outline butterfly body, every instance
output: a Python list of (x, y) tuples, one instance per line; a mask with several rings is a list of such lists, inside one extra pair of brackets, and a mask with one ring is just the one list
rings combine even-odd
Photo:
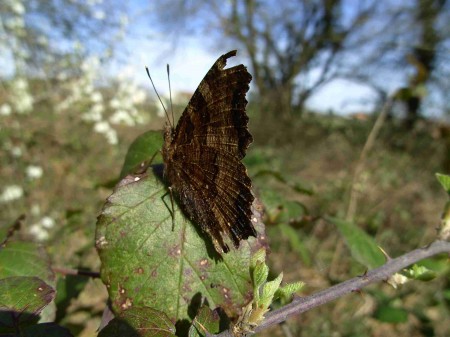
[(181, 116), (175, 129), (167, 125), (164, 134), (164, 146), (162, 151), (164, 162), (164, 176), (173, 190), (184, 213), (192, 220), (201, 226), (202, 230), (209, 234), (218, 252), (228, 252), (229, 248), (224, 241), (224, 235), (230, 237), (234, 246), (238, 249), (240, 241), (256, 234), (251, 220), (252, 214), (251, 208), (254, 198), (251, 189), (251, 181), (241, 160), (245, 156), (246, 150), (252, 141), (252, 137), (248, 130), (248, 118), (245, 112), (247, 102), (245, 95), (249, 88), (251, 76), (243, 65), (224, 69), (227, 59), (236, 55), (236, 50), (223, 55), (217, 60), (201, 82)]

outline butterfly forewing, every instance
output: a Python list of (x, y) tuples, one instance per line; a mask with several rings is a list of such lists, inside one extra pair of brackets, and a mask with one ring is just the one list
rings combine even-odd
[(246, 100), (245, 95), (249, 88), (251, 76), (243, 65), (225, 69), (226, 59), (237, 54), (233, 51), (220, 57), (209, 71), (198, 87), (181, 117), (175, 130), (169, 130), (165, 135), (165, 145), (163, 151), (166, 178), (175, 191), (183, 211), (205, 231), (211, 236), (217, 250), (227, 252), (228, 248), (222, 239), (222, 234), (228, 235), (232, 240), (235, 247), (239, 246), (240, 240), (257, 235), (251, 221), (251, 206), (254, 199), (251, 189), (251, 182), (241, 161), (252, 138), (247, 128), (248, 118), (245, 112)]

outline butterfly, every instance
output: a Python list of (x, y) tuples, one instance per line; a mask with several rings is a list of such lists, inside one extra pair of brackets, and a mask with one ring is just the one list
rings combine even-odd
[(164, 176), (174, 193), (183, 212), (205, 232), (210, 236), (217, 252), (222, 253), (230, 250), (224, 239), (225, 235), (230, 238), (235, 248), (239, 247), (240, 241), (257, 234), (251, 220), (252, 216), (251, 208), (254, 198), (251, 189), (251, 181), (242, 160), (249, 145), (253, 140), (247, 125), (249, 119), (245, 111), (247, 103), (246, 96), (252, 77), (243, 64), (224, 69), (228, 59), (236, 55), (235, 49), (219, 57), (200, 83), (182, 114), (175, 128), (167, 123), (164, 132), (164, 143), (162, 151), (164, 166)]

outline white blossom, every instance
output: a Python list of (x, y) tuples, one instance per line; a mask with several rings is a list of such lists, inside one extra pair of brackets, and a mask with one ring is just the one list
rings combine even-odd
[(22, 156), (23, 152), (21, 148), (22, 147), (16, 146), (15, 146), (10, 149), (10, 153), (13, 154), (11, 155), (17, 158)]
[(49, 216), (45, 216), (42, 218), (36, 223), (31, 226), (29, 230), (30, 234), (34, 236), (36, 240), (40, 241), (44, 241), (48, 239), (49, 237), (49, 230), (55, 226), (55, 220)]
[(47, 230), (41, 226), (42, 225), (38, 223), (32, 225), (29, 230), (30, 234), (34, 236), (36, 240), (40, 241), (44, 241), (48, 239), (49, 238), (49, 234)]
[(99, 121), (101, 122), (97, 122), (94, 126), (94, 131), (98, 133), (103, 133), (107, 132), (110, 128), (110, 126), (108, 122), (104, 121)]
[(93, 84), (91, 83), (87, 84), (86, 83), (84, 87), (83, 88), (83, 92), (88, 95), (92, 94), (94, 91), (95, 90)]
[(91, 6), (93, 6), (98, 5), (103, 3), (103, 0), (87, 0), (87, 4)]
[(55, 224), (55, 220), (52, 218), (48, 216), (46, 216), (42, 218), (40, 222), (43, 228), (49, 229), (53, 228)]
[(146, 100), (146, 92), (140, 88), (136, 82), (132, 80), (133, 76), (133, 67), (124, 67), (118, 76), (120, 80), (114, 98), (111, 99), (108, 106), (115, 111), (108, 120), (113, 124), (121, 124), (129, 126), (135, 126), (136, 124), (145, 122), (145, 118), (139, 112), (136, 108), (136, 105), (141, 104)]
[(10, 115), (12, 110), (10, 105), (6, 103), (5, 103), (1, 105), (0, 110), (0, 115), (5, 116), (6, 116)]
[(34, 99), (31, 95), (27, 93), (23, 93), (23, 95), (19, 101), (15, 102), (15, 107), (17, 111), (18, 112), (23, 114), (26, 113), (30, 112), (32, 109), (34, 101)]
[(97, 57), (93, 56), (84, 60), (82, 64), (81, 63), (81, 68), (85, 73), (90, 74), (95, 73), (98, 69), (100, 65), (100, 59)]
[(136, 89), (133, 94), (132, 97), (132, 101), (136, 104), (140, 104), (144, 103), (147, 97), (147, 94), (145, 90), (140, 89)]
[(112, 98), (110, 102), (109, 103), (110, 107), (113, 109), (119, 109), (121, 104), (119, 100), (116, 98)]
[(97, 103), (103, 101), (103, 96), (100, 92), (96, 91), (91, 94), (90, 98), (92, 102)]
[(56, 76), (59, 81), (64, 81), (68, 79), (68, 75), (67, 72), (63, 71), (60, 72), (56, 75), (58, 76)]
[(94, 104), (91, 108), (90, 110), (89, 110), (82, 116), (83, 120), (95, 122), (98, 122), (102, 121), (102, 114), (104, 110), (104, 108), (103, 104), (99, 103), (100, 104)]
[(11, 2), (10, 3), (12, 12), (17, 15), (23, 15), (25, 12), (25, 8), (21, 1), (13, 1)]
[(129, 23), (129, 18), (126, 14), (122, 14), (119, 19), (121, 27), (122, 26), (127, 26)]
[(0, 203), (5, 203), (13, 201), (19, 199), (23, 196), (23, 190), (21, 186), (17, 185), (9, 185), (4, 188), (2, 194), (0, 194)]
[(123, 110), (117, 110), (109, 119), (112, 124), (122, 124), (130, 126), (134, 126), (136, 124), (134, 120), (130, 114), (127, 111)]
[(28, 82), (23, 78), (19, 78), (12, 82), (12, 86), (13, 90), (18, 91), (27, 90), (28, 88)]
[(29, 88), (27, 80), (23, 78), (18, 78), (12, 81), (11, 88), (11, 93), (12, 97), (11, 102), (13, 102), (14, 108), (17, 112), (22, 114), (27, 113), (32, 110), (34, 99), (29, 92)]
[(100, 10), (96, 10), (93, 15), (94, 18), (98, 20), (103, 20), (106, 16), (104, 11)]
[(116, 131), (113, 129), (107, 121), (101, 121), (94, 124), (94, 131), (98, 133), (103, 134), (111, 145), (114, 145), (118, 143), (118, 139)]
[(34, 165), (29, 165), (26, 169), (26, 173), (29, 179), (37, 179), (41, 178), (43, 174), (43, 170), (42, 167)]
[(48, 40), (46, 36), (42, 35), (40, 35), (39, 37), (38, 35), (37, 42), (42, 46), (47, 46), (48, 44)]
[(407, 277), (399, 273), (395, 273), (395, 274), (388, 278), (387, 283), (391, 285), (394, 289), (397, 289), (399, 285), (401, 285), (406, 283), (410, 280)]
[(24, 19), (22, 17), (14, 16), (16, 17), (7, 18), (9, 19), (5, 20), (5, 26), (9, 29), (15, 31), (20, 34), (24, 33), (21, 31), (24, 29), (25, 25)]
[(33, 204), (31, 207), (31, 211), (30, 209), (31, 214), (35, 216), (39, 216), (41, 214), (41, 210), (39, 204)]

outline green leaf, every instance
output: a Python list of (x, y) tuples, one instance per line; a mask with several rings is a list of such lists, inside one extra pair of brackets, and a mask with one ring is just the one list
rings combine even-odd
[(283, 273), (280, 273), (278, 277), (272, 281), (268, 282), (263, 286), (261, 295), (260, 300), (258, 304), (259, 307), (268, 308), (272, 302), (274, 296), (276, 292), (279, 288), (283, 277)]
[(269, 273), (269, 269), (265, 262), (258, 262), (253, 271), (253, 287), (257, 289), (265, 283), (267, 279)]
[[(173, 322), (184, 319), (189, 320), (188, 309), (194, 296), (205, 297), (211, 307), (222, 307), (229, 317), (236, 316), (252, 295), (252, 284), (249, 270), (252, 253), (263, 247), (263, 243), (252, 237), (241, 242), (240, 247), (220, 256), (215, 252), (210, 238), (200, 231), (197, 226), (186, 219), (175, 205), (173, 222), (170, 198), (166, 188), (152, 170), (139, 176), (127, 176), (117, 187), (106, 203), (97, 223), (96, 244), (102, 264), (101, 269), (101, 278), (107, 287), (115, 314), (134, 306), (147, 306), (166, 313)], [(255, 227), (260, 234), (263, 230), (263, 225), (256, 222)], [(161, 167), (156, 166), (152, 168), (155, 172), (160, 172)], [(232, 247), (231, 240), (228, 245)]]
[(344, 238), (346, 243), (349, 248), (354, 259), (368, 268), (371, 269), (381, 266), (385, 263), (385, 258), (382, 252), (379, 248), (374, 240), (364, 231), (353, 223), (348, 221), (330, 217), (326, 217), (326, 220), (336, 225), (341, 234)]
[(450, 195), (450, 176), (448, 175), (441, 174), (437, 173), (436, 176), (438, 180), (441, 184), (447, 193)]
[(276, 298), (280, 298), (282, 304), (286, 304), (291, 300), (293, 295), (299, 291), (305, 286), (304, 282), (293, 282), (295, 283), (290, 283), (285, 285), (277, 290), (274, 296)]
[(310, 188), (306, 187), (299, 183), (292, 183), (289, 178), (285, 178), (285, 175), (284, 175), (277, 171), (264, 169), (266, 170), (261, 170), (257, 172), (254, 176), (256, 178), (263, 176), (270, 176), (276, 179), (277, 181), (282, 183), (288, 186), (298, 193), (309, 195), (313, 195), (314, 191)]
[(41, 312), (53, 299), (56, 291), (42, 280), (36, 277), (15, 277), (0, 278), (0, 325), (15, 326), (22, 322), (33, 320), (37, 322), (37, 317)]
[(278, 227), (280, 231), (289, 241), (292, 250), (296, 252), (300, 257), (306, 266), (311, 266), (311, 258), (309, 253), (304, 243), (306, 240), (301, 240), (299, 232), (289, 225), (284, 223), (279, 223)]
[(263, 247), (263, 249), (259, 249), (256, 253), (253, 254), (251, 261), (251, 268), (255, 268), (258, 263), (263, 262), (264, 264), (266, 257), (266, 251)]
[(445, 289), (443, 292), (443, 298), (448, 301), (450, 301), (450, 289)]
[(206, 306), (202, 306), (196, 316), (194, 321), (189, 330), (188, 337), (202, 337), (206, 336), (206, 331), (210, 334), (218, 334), (220, 331), (220, 316), (216, 310), (212, 310)]
[(278, 216), (277, 221), (280, 223), (284, 222), (287, 223), (295, 222), (302, 218), (303, 215), (307, 214), (307, 210), (305, 206), (302, 204), (296, 201), (291, 201), (287, 200), (283, 202), (279, 217)]
[[(44, 248), (41, 246), (31, 242), (15, 241), (8, 241), (0, 250), (0, 279), (3, 278), (13, 276), (36, 276), (54, 288), (56, 287), (55, 276), (51, 266), (50, 258)], [(40, 322), (49, 322), (54, 321), (56, 314), (56, 304), (53, 302), (46, 306), (40, 317)]]
[(380, 321), (388, 323), (402, 323), (407, 322), (408, 318), (408, 314), (407, 311), (401, 308), (397, 308), (387, 305), (385, 305), (378, 308), (375, 313), (374, 316)]
[(106, 327), (102, 329), (98, 337), (170, 337), (175, 336), (175, 326), (163, 312), (147, 307), (134, 307), (121, 312), (120, 316), (110, 321)]
[(133, 169), (137, 168), (139, 164), (150, 160), (157, 153), (157, 157), (154, 158), (153, 163), (162, 162), (162, 159), (159, 153), (162, 147), (163, 143), (163, 135), (161, 131), (147, 131), (136, 138), (129, 148), (120, 175), (121, 178), (125, 177), (127, 174), (132, 173)]
[(414, 264), (412, 267), (407, 269), (403, 274), (409, 278), (422, 281), (428, 281), (432, 280), (437, 277), (435, 276), (437, 275), (435, 271), (429, 269), (424, 266), (419, 266), (421, 265)]
[(44, 248), (36, 244), (30, 242), (14, 241), (8, 241), (0, 250), (0, 278), (4, 278), (12, 276), (34, 276), (38, 277), (50, 285), (55, 286), (55, 276), (51, 268), (50, 259)]

